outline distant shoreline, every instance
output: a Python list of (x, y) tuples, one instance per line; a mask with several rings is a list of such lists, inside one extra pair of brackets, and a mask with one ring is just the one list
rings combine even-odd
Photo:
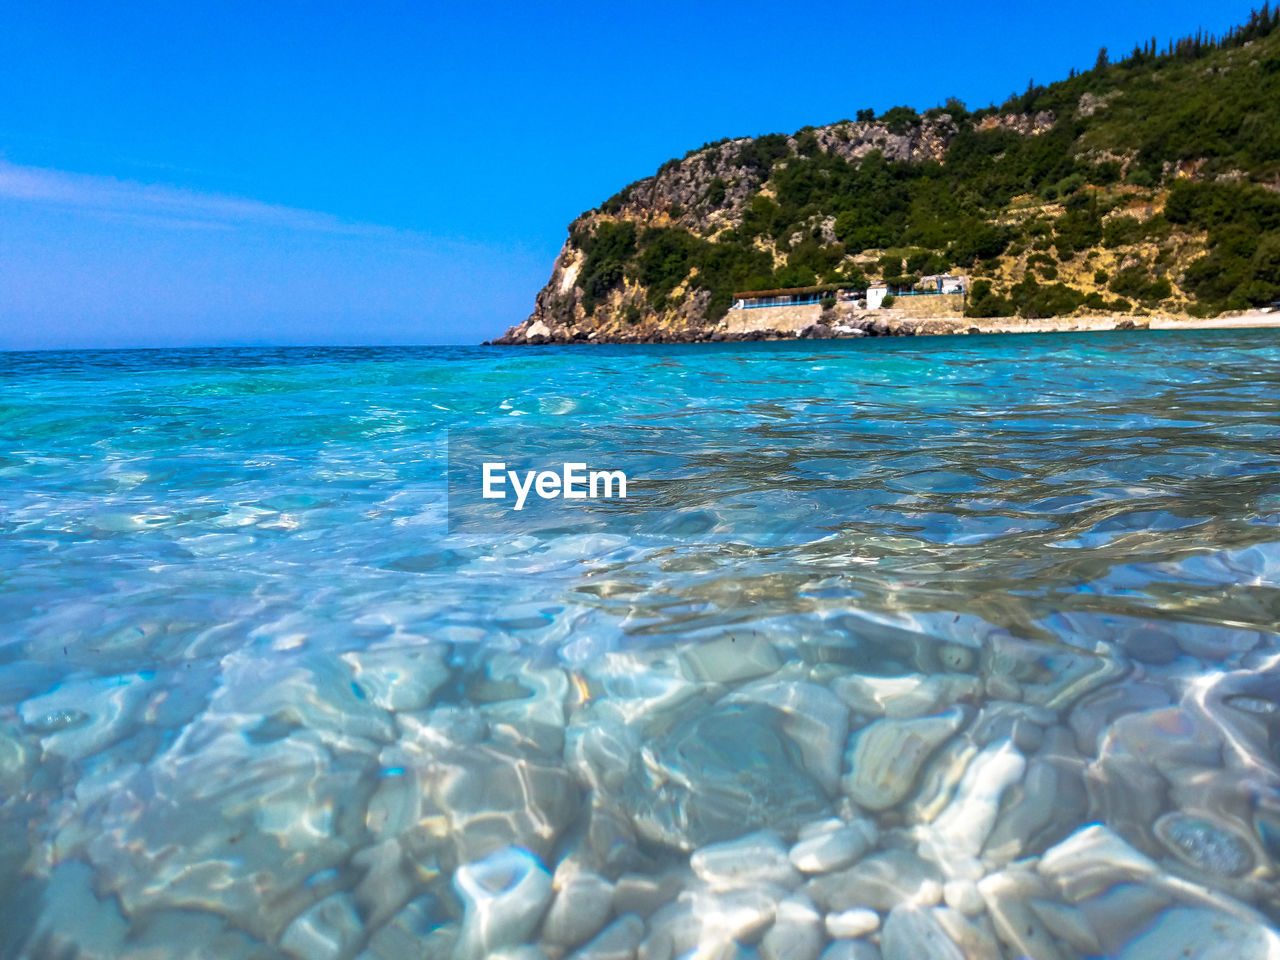
[(1251, 311), (1209, 318), (1176, 317), (1164, 315), (1140, 317), (1110, 315), (1029, 319), (1023, 318), (901, 317), (891, 310), (866, 313), (853, 317), (823, 317), (816, 305), (811, 308), (787, 308), (786, 322), (779, 326), (768, 326), (762, 311), (753, 311), (753, 318), (764, 322), (757, 326), (699, 331), (662, 331), (647, 335), (578, 334), (567, 339), (542, 336), (535, 332), (523, 339), (504, 337), (482, 343), (486, 346), (507, 346), (743, 342), (807, 339), (855, 339), (864, 337), (1026, 333), (1092, 332), (1118, 330), (1280, 329), (1280, 311)]
[(949, 324), (964, 323), (984, 333), (1057, 332), (1078, 332), (1119, 329), (1179, 330), (1186, 329), (1243, 329), (1280, 327), (1280, 311), (1250, 311), (1245, 313), (1207, 318), (1177, 317), (1158, 315), (1147, 317), (1115, 316), (1050, 318), (1031, 320), (1004, 318), (953, 320), (943, 321)]

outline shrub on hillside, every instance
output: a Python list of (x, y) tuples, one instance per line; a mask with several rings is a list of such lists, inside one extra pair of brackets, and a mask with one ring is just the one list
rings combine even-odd
[(878, 260), (878, 267), (881, 275), (887, 277), (901, 275), (903, 271), (903, 258), (885, 255)]
[(624, 266), (634, 255), (636, 247), (635, 225), (629, 221), (607, 222), (599, 223), (594, 232), (582, 230), (570, 235), (573, 243), (587, 254), (577, 282), (584, 292), (581, 303), (586, 314), (591, 317), (598, 301), (621, 284), (624, 274)]
[(972, 265), (975, 260), (985, 260), (1000, 256), (1006, 250), (1011, 238), (1010, 232), (1007, 228), (985, 223), (967, 231), (961, 237), (953, 241), (947, 251), (946, 255), (950, 262), (966, 266)]
[(1013, 316), (1017, 310), (1010, 298), (995, 294), (991, 280), (982, 279), (974, 282), (965, 305), (965, 316), (978, 318)]
[(1172, 295), (1171, 283), (1165, 278), (1152, 280), (1144, 267), (1138, 266), (1131, 266), (1118, 271), (1109, 284), (1109, 289), (1123, 296), (1145, 301), (1165, 299)]
[(1011, 288), (1010, 294), (1021, 315), (1030, 318), (1047, 318), (1071, 313), (1084, 303), (1085, 297), (1083, 293), (1062, 283), (1057, 283), (1050, 285), (1040, 285), (1033, 275), (1029, 275)]

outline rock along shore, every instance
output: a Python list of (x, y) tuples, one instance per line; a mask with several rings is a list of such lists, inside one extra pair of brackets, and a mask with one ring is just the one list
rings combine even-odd
[(713, 327), (599, 336), (595, 332), (558, 330), (544, 328), (512, 328), (505, 335), (483, 345), (509, 345), (744, 342), (801, 339), (846, 339), (888, 336), (1071, 332), (1146, 329), (1222, 329), (1280, 327), (1280, 312), (1254, 311), (1208, 319), (1168, 316), (1137, 317), (1101, 315), (1034, 319), (1018, 318), (971, 318), (941, 317), (905, 318), (891, 309), (838, 316), (821, 313), (815, 305), (808, 316), (793, 308), (783, 322), (773, 326), (768, 320), (752, 325), (722, 323)]

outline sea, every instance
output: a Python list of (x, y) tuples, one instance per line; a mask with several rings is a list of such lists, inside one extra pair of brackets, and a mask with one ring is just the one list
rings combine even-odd
[[(60, 351), (0, 354), (0, 958), (611, 960), (894, 960), (1280, 957), (1280, 331), (1193, 330), (643, 346), (323, 348)], [(596, 470), (626, 479), (594, 494), (583, 478)]]

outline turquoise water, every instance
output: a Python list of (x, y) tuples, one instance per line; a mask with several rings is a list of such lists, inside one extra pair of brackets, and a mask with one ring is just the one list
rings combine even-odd
[[(0, 957), (679, 957), (839, 958), (1165, 956), (1186, 946), (1278, 957), (1280, 838), (1280, 334), (1198, 331), (616, 348), (449, 348), (78, 352), (0, 355)], [(543, 513), (451, 525), (449, 439), (471, 438), (552, 461), (566, 433), (637, 470), (638, 497), (598, 514)]]

